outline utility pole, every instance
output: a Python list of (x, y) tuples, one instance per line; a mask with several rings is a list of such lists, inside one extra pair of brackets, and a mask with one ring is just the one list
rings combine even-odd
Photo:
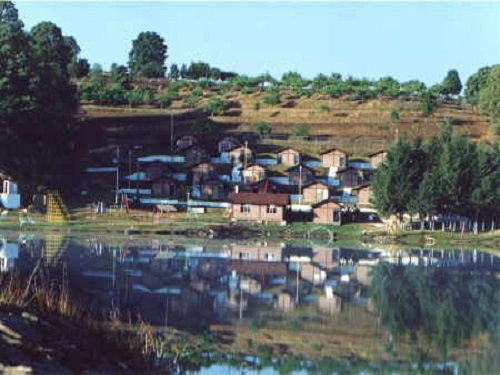
[(130, 177), (132, 173), (131, 159), (132, 157), (132, 151), (130, 148), (128, 151), (128, 177), (129, 175), (128, 182), (128, 189), (132, 188), (131, 187), (131, 181)]
[(244, 161), (244, 168), (248, 167), (247, 166), (248, 158), (247, 154), (248, 152), (248, 142), (249, 141), (245, 140), (245, 141), (244, 145), (245, 144)]
[(119, 177), (120, 159), (120, 153), (119, 146), (117, 146), (117, 150), (116, 151), (117, 155), (116, 170), (116, 179), (115, 198), (115, 205), (118, 205), (119, 193)]
[(173, 137), (174, 133), (173, 120), (173, 113), (171, 110), (170, 115), (170, 148), (172, 154), (173, 152)]
[(299, 299), (299, 270), (300, 266), (298, 260), (296, 266), (297, 266), (296, 275), (296, 304), (298, 307)]
[(243, 300), (242, 295), (241, 278), (241, 276), (240, 274), (239, 283), (240, 294), (239, 309), (239, 319), (242, 320), (243, 312), (243, 308), (242, 304)]
[(303, 204), (302, 203), (302, 165), (299, 165), (299, 205)]

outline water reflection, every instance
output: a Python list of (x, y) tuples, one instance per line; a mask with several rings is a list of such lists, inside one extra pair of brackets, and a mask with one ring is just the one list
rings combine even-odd
[[(41, 236), (5, 236), (0, 242), (0, 270), (4, 272), (17, 271), (27, 273), (41, 260), (56, 276), (61, 263), (67, 272), (70, 291), (74, 297), (96, 312), (115, 311), (125, 320), (141, 319), (160, 327), (170, 326), (198, 333), (205, 332), (211, 324), (234, 324), (249, 320), (249, 328), (258, 329), (264, 319), (277, 319), (278, 314), (295, 316), (288, 329), (300, 336), (303, 324), (316, 323), (323, 327), (347, 322), (353, 327), (364, 325), (378, 333), (377, 317), (390, 335), (386, 343), (379, 335), (380, 343), (389, 353), (396, 340), (407, 337), (417, 343), (423, 336), (430, 348), (439, 348), (443, 362), (449, 348), (463, 345), (467, 340), (486, 334), (488, 343), (496, 345), (499, 331), (500, 293), (499, 283), (500, 259), (487, 253), (461, 250), (410, 249), (391, 251), (383, 249), (360, 249), (326, 245), (304, 246), (275, 242), (224, 242), (210, 241), (194, 243), (181, 238), (101, 238), (97, 236), (73, 237), (52, 234)], [(305, 363), (289, 357), (286, 366), (313, 371), (321, 362)], [(342, 369), (346, 363), (325, 359), (324, 366), (329, 363), (330, 369)], [(353, 308), (358, 309), (353, 319), (330, 318), (353, 312)], [(373, 370), (370, 365), (363, 364), (362, 371)], [(359, 361), (345, 360), (352, 368)], [(422, 359), (414, 355), (415, 364)], [(379, 348), (366, 348), (376, 353)], [(298, 311), (307, 311), (299, 315), (293, 315)], [(272, 363), (277, 368), (282, 363)], [(425, 353), (425, 359), (433, 353)]]

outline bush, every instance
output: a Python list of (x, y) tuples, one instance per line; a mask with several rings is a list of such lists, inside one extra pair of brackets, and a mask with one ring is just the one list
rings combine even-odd
[(203, 89), (200, 87), (196, 87), (191, 91), (191, 95), (194, 96), (202, 97), (203, 95)]
[(319, 108), (320, 112), (328, 112), (330, 111), (330, 107), (326, 104), (321, 104)]
[(260, 109), (261, 105), (260, 101), (256, 101), (254, 104), (253, 109), (254, 107), (254, 110), (258, 111)]
[(198, 102), (199, 98), (196, 96), (191, 95), (183, 100), (183, 103), (186, 105), (190, 108), (195, 108)]
[(272, 130), (271, 126), (270, 124), (263, 121), (260, 121), (253, 124), (252, 125), (252, 130), (260, 136), (261, 140), (266, 136), (270, 134)]
[(247, 86), (245, 86), (241, 91), (241, 93), (247, 95), (253, 93), (254, 91), (251, 87)]
[(305, 137), (309, 135), (310, 131), (310, 125), (302, 123), (302, 124), (296, 124), (292, 130), (293, 135), (294, 135), (298, 137)]
[(270, 92), (263, 100), (265, 104), (273, 106), (278, 104), (280, 103), (280, 99), (279, 94), (274, 92)]

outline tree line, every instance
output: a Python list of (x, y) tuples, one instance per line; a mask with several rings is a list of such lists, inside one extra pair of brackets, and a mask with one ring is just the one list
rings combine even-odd
[(405, 214), (419, 217), (422, 229), (426, 225), (434, 230), (435, 218), (442, 223), (442, 228), (461, 229), (459, 225), (466, 225), (476, 232), (487, 229), (495, 229), (500, 211), (500, 149), (499, 143), (486, 144), (470, 142), (465, 135), (454, 133), (450, 124), (444, 124), (439, 135), (425, 142), (418, 138), (412, 141), (401, 137), (388, 151), (387, 159), (374, 174), (372, 182), (374, 206), (383, 214), (396, 215), (402, 221)]
[(60, 184), (65, 176), (70, 180), (75, 146), (71, 132), (72, 117), (78, 107), (78, 100), (76, 88), (70, 81), (71, 74), (76, 74), (83, 63), (78, 57), (80, 50), (74, 37), (64, 35), (58, 26), (50, 22), (41, 22), (28, 31), (24, 31), (24, 26), (14, 5), (10, 2), (0, 1), (0, 170), (9, 175), (14, 175), (26, 186), (40, 184), (48, 186)]
[(438, 349), (444, 360), (449, 349), (462, 346), (466, 341), (486, 332), (490, 345), (498, 345), (500, 321), (500, 302), (499, 281), (493, 272), (477, 272), (477, 270), (461, 270), (444, 267), (404, 266), (400, 264), (379, 263), (374, 267), (369, 291), (382, 323), (396, 341), (405, 336), (415, 340), (418, 335), (422, 335), (430, 345), (429, 350)]

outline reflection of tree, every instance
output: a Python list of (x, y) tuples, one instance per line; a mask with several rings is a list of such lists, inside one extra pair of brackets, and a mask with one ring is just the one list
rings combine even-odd
[(490, 342), (498, 339), (500, 331), (500, 282), (494, 274), (445, 268), (393, 265), (382, 262), (374, 268), (372, 283), (370, 289), (382, 323), (395, 339), (407, 334), (414, 338), (418, 332), (425, 336), (430, 344), (434, 344), (445, 357), (448, 348), (461, 345), (464, 341), (481, 333), (488, 333)]

